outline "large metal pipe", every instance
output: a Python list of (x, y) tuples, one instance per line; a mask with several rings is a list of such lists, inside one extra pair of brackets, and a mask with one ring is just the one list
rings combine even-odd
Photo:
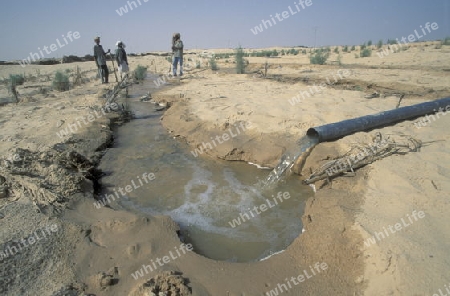
[(439, 111), (444, 112), (450, 111), (450, 97), (437, 100), (399, 108), (374, 114), (346, 120), (311, 128), (307, 130), (307, 135), (317, 137), (320, 142), (336, 140), (344, 136), (352, 134), (356, 132), (370, 130), (379, 127), (387, 126), (400, 121), (411, 119), (428, 114), (431, 114)]

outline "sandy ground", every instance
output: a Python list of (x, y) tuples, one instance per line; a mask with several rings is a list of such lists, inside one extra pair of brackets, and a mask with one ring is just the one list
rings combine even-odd
[[(33, 77), (18, 89), (22, 102), (0, 106), (2, 164), (0, 171), (8, 197), (0, 199), (1, 242), (4, 251), (50, 224), (58, 224), (57, 231), (1, 261), (0, 292), (5, 295), (145, 295), (154, 282), (183, 289), (188, 286), (194, 295), (264, 295), (293, 276), (297, 277), (316, 263), (325, 263), (328, 268), (284, 292), (288, 295), (429, 295), (443, 291), (450, 280), (446, 275), (450, 265), (448, 253), (450, 234), (445, 216), (450, 209), (448, 192), (450, 174), (448, 156), (448, 135), (445, 131), (450, 117), (443, 116), (419, 129), (413, 124), (419, 120), (407, 121), (368, 133), (361, 132), (330, 143), (322, 143), (313, 148), (300, 175), (290, 176), (301, 181), (324, 162), (343, 154), (356, 144), (369, 144), (377, 131), (400, 142), (406, 134), (423, 142), (421, 151), (384, 158), (356, 171), (355, 175), (335, 178), (331, 184), (321, 181), (316, 183), (317, 194), (308, 201), (303, 219), (305, 231), (282, 253), (257, 263), (231, 263), (214, 261), (190, 252), (164, 265), (159, 271), (175, 271), (182, 275), (165, 273), (146, 285), (142, 285), (159, 272), (153, 272), (135, 281), (130, 275), (153, 258), (161, 257), (181, 246), (177, 234), (178, 226), (168, 217), (159, 216), (147, 218), (123, 211), (115, 204), (98, 210), (92, 207), (95, 180), (98, 176), (95, 168), (104, 152), (113, 140), (112, 124), (119, 119), (115, 112), (101, 114), (103, 88), (95, 78), (96, 70), (92, 62), (50, 66), (1, 66), (0, 77), (19, 72)], [(295, 143), (310, 127), (396, 108), (402, 93), (401, 107), (448, 96), (450, 72), (450, 47), (436, 49), (434, 43), (416, 43), (406, 50), (383, 57), (355, 58), (355, 52), (342, 54), (341, 65), (310, 66), (307, 55), (285, 56), (278, 58), (250, 58), (246, 75), (233, 74), (233, 58), (218, 60), (219, 70), (213, 71), (206, 68), (206, 61), (195, 54), (186, 54), (186, 75), (181, 79), (169, 79), (169, 87), (157, 89), (152, 95), (157, 101), (171, 101), (171, 107), (163, 114), (162, 123), (179, 141), (187, 141), (193, 149), (230, 128), (242, 123), (249, 124), (244, 137), (229, 140), (206, 151), (207, 157), (247, 161), (266, 166), (275, 166), (283, 153), (295, 148)], [(78, 66), (83, 70), (84, 84), (66, 92), (42, 91), (50, 86), (49, 75), (60, 69), (73, 69)], [(130, 58), (132, 68), (141, 63), (160, 75), (167, 75), (168, 63), (164, 57), (148, 56)], [(371, 244), (367, 244), (367, 239), (389, 227), (412, 218), (413, 213), (421, 212), (425, 215)], [(99, 114), (94, 121), (80, 124), (74, 133), (59, 138), (57, 132), (89, 114)], [(303, 90), (311, 94), (296, 102), (291, 100)], [(330, 81), (322, 91), (311, 90), (314, 86)], [(267, 78), (262, 75), (265, 61), (269, 64)], [(10, 97), (3, 88), (0, 97), (4, 101)], [(368, 99), (364, 96), (376, 92), (381, 97)], [(201, 69), (195, 69), (196, 60), (201, 60)], [(332, 54), (330, 61), (337, 61), (337, 54)]]

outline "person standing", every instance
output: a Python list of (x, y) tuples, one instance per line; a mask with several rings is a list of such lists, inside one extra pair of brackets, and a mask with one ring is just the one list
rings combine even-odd
[(116, 45), (117, 47), (116, 51), (115, 52), (115, 56), (118, 67), (119, 75), (120, 73), (120, 77), (122, 80), (122, 73), (127, 73), (129, 70), (126, 52), (125, 49), (126, 46), (125, 45), (122, 41), (117, 41)]
[(108, 69), (106, 62), (106, 54), (110, 52), (110, 50), (109, 49), (106, 53), (103, 49), (102, 45), (100, 45), (100, 37), (95, 37), (93, 41), (97, 44), (94, 46), (94, 55), (95, 61), (100, 73), (102, 81), (102, 83), (108, 83), (109, 70)]
[(173, 62), (173, 76), (177, 76), (177, 65), (179, 62), (180, 68), (180, 76), (184, 75), (183, 74), (183, 43), (180, 38), (180, 33), (174, 33), (172, 39)]

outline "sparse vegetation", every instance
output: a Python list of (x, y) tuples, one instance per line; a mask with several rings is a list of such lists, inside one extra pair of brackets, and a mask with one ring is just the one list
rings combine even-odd
[(360, 51), (364, 51), (362, 50), (366, 49), (367, 45), (366, 47), (366, 43), (363, 43), (360, 47)]
[(214, 55), (209, 59), (209, 63), (211, 70), (215, 71), (218, 70), (218, 66), (217, 65), (215, 56)]
[(343, 48), (343, 52), (349, 52), (349, 49), (347, 45), (346, 44)]
[(339, 47), (335, 47), (334, 51), (335, 53), (339, 53)]
[(10, 74), (9, 79), (9, 84), (12, 85), (16, 86), (21, 85), (25, 82), (25, 78), (24, 75), (16, 74), (17, 75)]
[(383, 44), (383, 41), (381, 40), (379, 40), (377, 44), (377, 48), (379, 49), (382, 48)]
[(60, 71), (57, 71), (55, 74), (54, 78), (52, 83), (53, 89), (60, 91), (60, 92), (69, 90), (70, 87), (69, 82), (69, 76)]
[(199, 59), (196, 63), (196, 69), (200, 69), (201, 67), (201, 63)]
[(324, 65), (326, 62), (329, 56), (329, 52), (325, 50), (319, 49), (320, 50), (316, 50), (316, 52), (310, 56), (310, 62), (311, 64), (315, 64)]
[(446, 38), (442, 40), (441, 44), (444, 45), (449, 46), (450, 44), (450, 37), (446, 37)]
[(370, 57), (372, 54), (372, 50), (370, 48), (367, 48), (363, 49), (360, 53), (360, 57)]
[(240, 47), (236, 49), (236, 73), (239, 74), (244, 74), (245, 72), (246, 62), (245, 64), (244, 57), (244, 52), (242, 48)]
[(370, 46), (368, 47), (372, 46), (372, 40), (369, 40), (367, 44), (367, 46)]
[(393, 45), (397, 44), (397, 41), (393, 39), (391, 40), (392, 39), (388, 39), (387, 42), (388, 45)]
[(356, 46), (354, 44), (351, 48), (351, 51), (355, 51), (356, 50)]
[(134, 71), (133, 72), (133, 76), (135, 79), (139, 81), (143, 81), (146, 77), (147, 69), (148, 68), (141, 65), (138, 65)]

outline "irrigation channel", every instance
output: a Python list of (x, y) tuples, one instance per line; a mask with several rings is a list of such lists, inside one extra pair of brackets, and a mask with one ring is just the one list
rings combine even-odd
[[(143, 85), (133, 86), (130, 92), (129, 104), (135, 115), (133, 121), (116, 128), (114, 146), (108, 150), (101, 161), (100, 168), (107, 174), (102, 179), (103, 190), (99, 197), (117, 192), (118, 188), (134, 184), (133, 190), (118, 200), (121, 206), (130, 211), (138, 212), (148, 215), (168, 215), (179, 224), (181, 229), (180, 238), (187, 243), (193, 244), (195, 252), (211, 259), (235, 262), (248, 262), (260, 260), (287, 248), (302, 231), (302, 217), (306, 200), (313, 195), (312, 189), (295, 178), (279, 178), (281, 172), (290, 167), (294, 154), (289, 156), (287, 162), (282, 161), (274, 172), (242, 162), (223, 161), (205, 156), (194, 157), (190, 152), (191, 148), (185, 143), (172, 137), (160, 123), (161, 112), (155, 111), (153, 104), (139, 101), (141, 95), (154, 91), (153, 78), (151, 74)], [(155, 175), (152, 181), (143, 181), (144, 173)], [(267, 181), (273, 184), (267, 186)]]

